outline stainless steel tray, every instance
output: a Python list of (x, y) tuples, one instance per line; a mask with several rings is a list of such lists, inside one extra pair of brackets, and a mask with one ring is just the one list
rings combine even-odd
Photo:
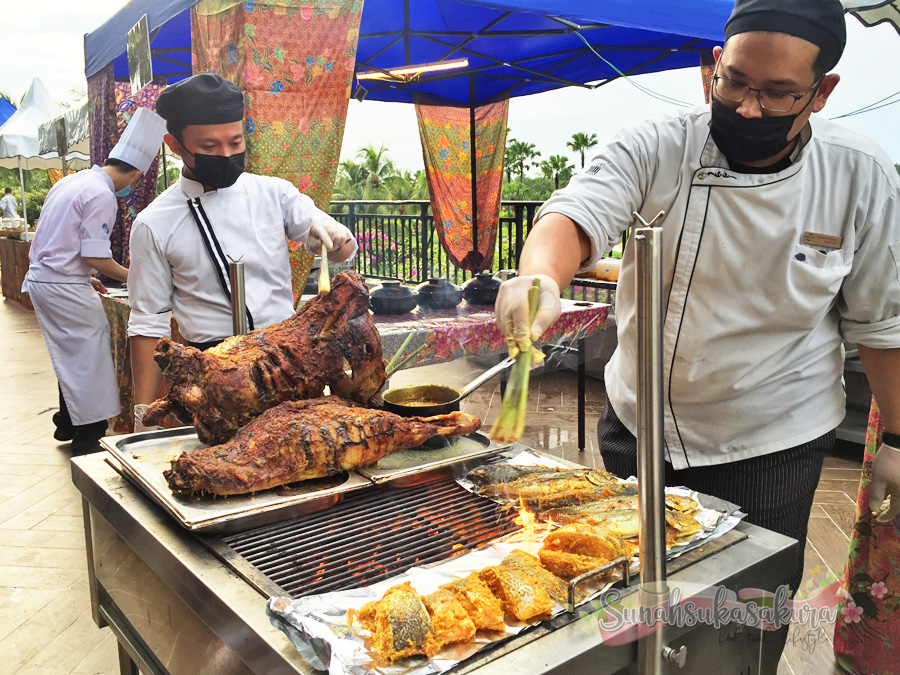
[(283, 520), (290, 517), (327, 508), (339, 502), (347, 492), (371, 486), (370, 480), (354, 472), (349, 472), (332, 477), (295, 483), (252, 494), (223, 497), (200, 497), (175, 495), (169, 488), (162, 473), (181, 452), (203, 447), (192, 426), (158, 431), (103, 438), (101, 442), (115, 461), (110, 463), (168, 512), (186, 529), (208, 533), (231, 532)]
[(359, 468), (355, 470), (377, 484), (397, 481), (397, 485), (406, 485), (434, 479), (441, 472), (452, 471), (454, 466), (468, 460), (499, 452), (508, 448), (510, 445), (499, 445), (479, 431), (469, 435), (448, 439), (437, 437), (431, 439), (423, 446), (398, 452), (384, 458), (372, 466)]

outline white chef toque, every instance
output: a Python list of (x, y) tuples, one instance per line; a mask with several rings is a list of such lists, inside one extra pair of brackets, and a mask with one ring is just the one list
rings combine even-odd
[(159, 151), (166, 129), (166, 121), (155, 112), (145, 107), (139, 107), (132, 117), (118, 142), (110, 153), (109, 158), (126, 162), (143, 173), (147, 171)]

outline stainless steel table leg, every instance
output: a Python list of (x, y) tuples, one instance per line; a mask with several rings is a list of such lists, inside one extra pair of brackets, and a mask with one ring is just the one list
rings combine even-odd
[(140, 672), (137, 666), (132, 660), (128, 652), (121, 643), (117, 641), (119, 666), (120, 675), (140, 675)]
[(585, 430), (585, 415), (586, 383), (585, 360), (586, 356), (585, 341), (583, 337), (578, 340), (578, 365), (577, 369), (578, 379), (578, 446), (579, 452), (584, 452), (586, 447)]

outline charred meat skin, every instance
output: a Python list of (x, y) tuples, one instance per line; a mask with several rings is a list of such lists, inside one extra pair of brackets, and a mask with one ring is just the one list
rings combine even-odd
[[(162, 338), (158, 342), (154, 358), (173, 385), (168, 395), (152, 404), (143, 418), (146, 425), (158, 424), (170, 412), (186, 422), (193, 423), (202, 442), (208, 445), (224, 443), (243, 426), (266, 410), (286, 401), (321, 397), (327, 384), (334, 394), (365, 404), (383, 385), (385, 376), (380, 337), (369, 309), (369, 296), (362, 276), (352, 271), (338, 273), (333, 281), (331, 293), (317, 296), (305, 303), (295, 315), (280, 323), (248, 334), (230, 337), (216, 347), (203, 351)], [(344, 363), (349, 363), (352, 374), (348, 377), (344, 370)]]
[(243, 494), (297, 481), (327, 476), (376, 462), (386, 455), (419, 445), (435, 435), (454, 436), (472, 433), (481, 427), (479, 418), (459, 412), (425, 418), (404, 418), (385, 411), (358, 407), (335, 397), (325, 397), (320, 399), (286, 402), (267, 411), (245, 426), (229, 441), (221, 445), (185, 452), (172, 462), (172, 468), (164, 473), (171, 489), (177, 493), (206, 493), (218, 495)]

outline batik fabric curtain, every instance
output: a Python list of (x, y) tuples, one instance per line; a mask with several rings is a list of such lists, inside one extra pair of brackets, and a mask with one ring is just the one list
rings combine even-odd
[[(474, 108), (434, 105), (416, 101), (416, 111), (433, 216), (440, 243), (452, 263), (460, 268), (475, 272), (490, 269), (493, 260), (499, 217), (508, 114), (508, 99)], [(473, 181), (472, 155), (474, 151), (475, 168)]]
[[(337, 170), (354, 67), (363, 3), (359, 0), (202, 0), (192, 8), (193, 72), (216, 72), (236, 83), (245, 95), (246, 169), (251, 172), (284, 178), (309, 195), (320, 208), (327, 211)], [(313, 259), (299, 244), (290, 243), (295, 294), (301, 292)]]
[[(135, 94), (131, 93), (129, 83), (114, 82), (111, 64), (88, 79), (88, 95), (91, 102), (91, 123), (90, 146), (91, 162), (101, 167), (139, 106), (155, 110), (156, 101), (162, 88), (154, 84), (149, 84)], [(127, 267), (131, 264), (129, 246), (131, 226), (136, 215), (156, 197), (159, 157), (151, 164), (138, 188), (128, 196), (119, 200), (120, 207), (110, 240), (113, 259)]]

